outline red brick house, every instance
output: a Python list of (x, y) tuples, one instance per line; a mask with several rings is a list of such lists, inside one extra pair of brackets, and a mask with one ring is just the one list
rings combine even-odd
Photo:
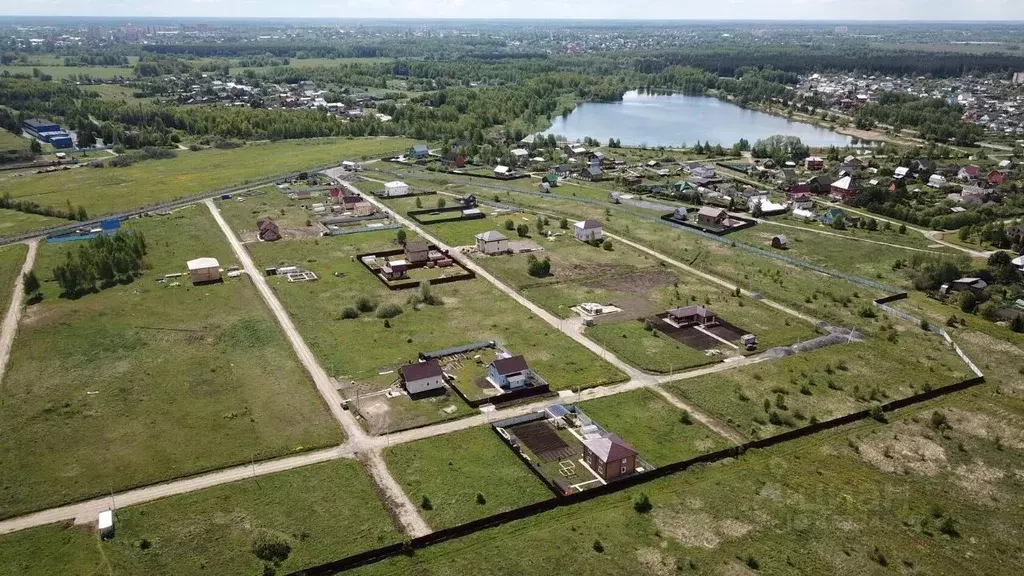
[(583, 458), (587, 465), (603, 479), (607, 481), (629, 476), (635, 473), (638, 452), (622, 439), (612, 433), (607, 436), (599, 438), (588, 438), (583, 440), (584, 448)]
[(990, 185), (995, 186), (1002, 184), (1008, 181), (1008, 176), (1005, 172), (994, 170), (988, 174), (987, 181)]

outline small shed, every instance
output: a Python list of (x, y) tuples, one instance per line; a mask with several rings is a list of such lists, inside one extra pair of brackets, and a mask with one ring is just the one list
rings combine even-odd
[(98, 518), (98, 524), (97, 526), (100, 537), (105, 540), (113, 538), (114, 534), (114, 524), (113, 511), (109, 509), (99, 513)]
[(221, 279), (220, 265), (217, 259), (210, 257), (202, 257), (187, 262), (188, 271), (193, 284), (198, 284), (206, 282), (213, 282)]
[(410, 189), (409, 185), (401, 181), (393, 181), (384, 184), (384, 195), (388, 197), (393, 197), (404, 196), (410, 194)]
[(774, 235), (771, 241), (772, 248), (779, 249), (787, 249), (789, 244), (785, 235)]

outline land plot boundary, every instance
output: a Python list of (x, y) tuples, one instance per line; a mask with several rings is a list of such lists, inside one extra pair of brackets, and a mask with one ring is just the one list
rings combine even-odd
[[(475, 206), (460, 206), (451, 207), (413, 210), (406, 212), (408, 216), (420, 225), (429, 226), (429, 225), (472, 220), (485, 219), (486, 215), (479, 211), (473, 214), (469, 215), (462, 214), (463, 211), (475, 208)], [(427, 220), (420, 219), (420, 216), (429, 215), (436, 213), (455, 213), (456, 211), (460, 215), (451, 217)]]
[[(358, 254), (355, 257), (360, 264), (390, 290), (394, 291), (418, 288), (422, 282), (414, 280), (402, 283), (390, 283), (385, 279), (366, 262), (365, 258), (385, 258), (404, 254), (404, 248), (392, 250)], [(438, 251), (450, 258), (455, 266), (461, 269), (463, 273), (453, 276), (425, 280), (430, 285), (441, 285), (476, 278), (476, 274), (457, 258), (451, 257), (448, 251), (444, 251), (434, 245), (429, 245), (428, 249)], [(425, 268), (424, 264), (408, 266), (410, 270)]]

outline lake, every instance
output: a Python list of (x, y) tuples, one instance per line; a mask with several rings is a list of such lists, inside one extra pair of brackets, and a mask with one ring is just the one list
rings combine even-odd
[(551, 128), (546, 132), (578, 141), (588, 136), (605, 143), (611, 138), (619, 139), (624, 146), (680, 146), (683, 142), (691, 146), (699, 141), (728, 147), (745, 137), (752, 145), (756, 140), (778, 134), (797, 136), (807, 145), (815, 147), (846, 146), (851, 144), (852, 138), (826, 129), (747, 109), (716, 98), (701, 96), (669, 95), (648, 95), (632, 91), (625, 94), (622, 101), (613, 103), (582, 103), (566, 117), (556, 117)]

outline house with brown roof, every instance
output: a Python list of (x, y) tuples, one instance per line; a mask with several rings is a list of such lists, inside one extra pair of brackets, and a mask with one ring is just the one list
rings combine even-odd
[(403, 384), (409, 394), (414, 395), (443, 389), (445, 384), (444, 374), (437, 358), (402, 366), (399, 370)]
[(698, 223), (707, 225), (720, 226), (724, 226), (728, 219), (728, 212), (723, 208), (718, 208), (705, 206), (700, 208), (698, 212), (697, 219)]
[(692, 305), (687, 307), (671, 309), (667, 313), (665, 321), (678, 327), (693, 326), (706, 326), (717, 322), (716, 315), (706, 307), (701, 305)]
[(429, 260), (429, 247), (426, 242), (418, 241), (411, 242), (407, 242), (405, 246), (405, 260), (412, 264), (424, 263)]
[(492, 362), (488, 369), (488, 379), (503, 390), (511, 390), (521, 388), (529, 384), (533, 374), (526, 361), (522, 355), (504, 358), (500, 358)]
[(278, 225), (272, 219), (268, 218), (257, 220), (258, 236), (260, 240), (271, 242), (279, 240), (282, 238)]
[(583, 460), (598, 476), (607, 481), (629, 476), (635, 473), (636, 465), (637, 451), (620, 437), (614, 434), (608, 434), (607, 436), (595, 438), (584, 438), (583, 443), (584, 447)]

